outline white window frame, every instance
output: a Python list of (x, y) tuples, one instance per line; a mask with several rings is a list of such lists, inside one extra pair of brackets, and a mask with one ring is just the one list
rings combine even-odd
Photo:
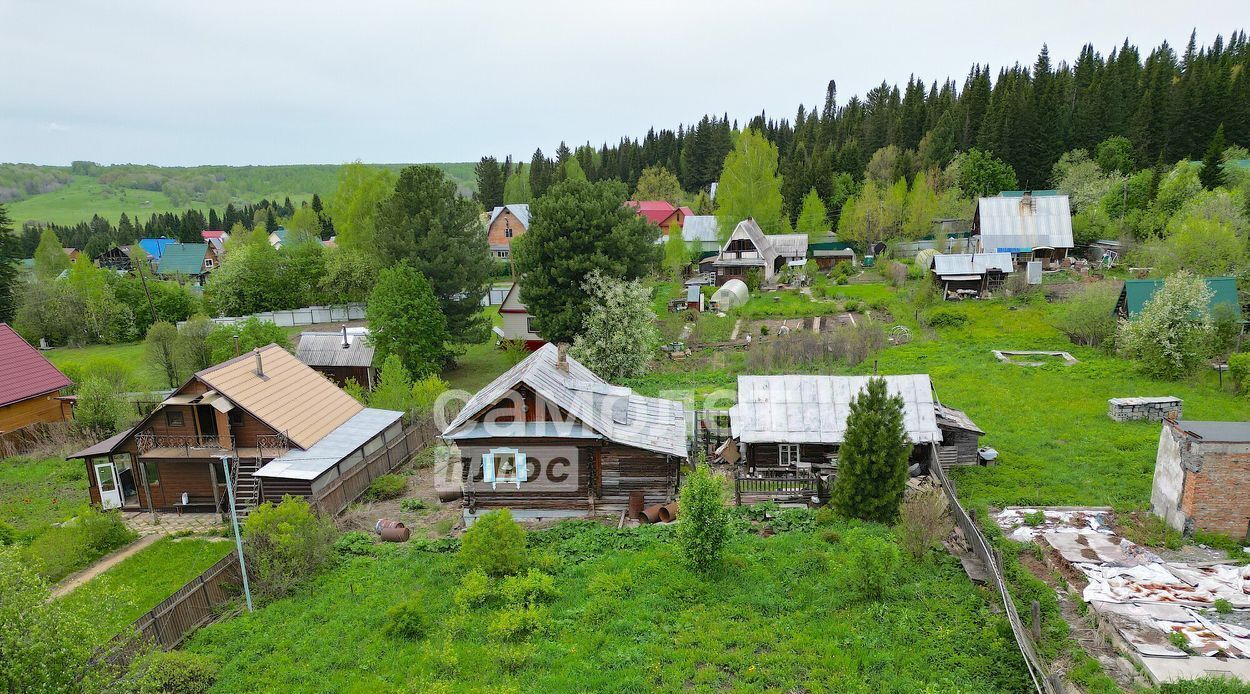
[[(527, 458), (526, 454), (514, 448), (495, 448), (482, 455), (483, 475), (483, 482), (490, 483), (492, 489), (496, 489), (499, 483), (506, 483), (515, 484), (518, 489), (528, 479)], [(502, 455), (511, 455), (514, 462), (514, 468), (509, 475), (500, 475), (495, 460)]]
[(794, 443), (778, 443), (779, 463), (782, 465), (797, 465), (801, 460), (801, 451), (800, 444)]

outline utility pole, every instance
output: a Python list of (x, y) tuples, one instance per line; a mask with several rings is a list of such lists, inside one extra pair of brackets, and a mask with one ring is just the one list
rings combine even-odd
[(247, 608), (249, 612), (254, 611), (247, 571), (245, 562), (240, 530), (238, 520), (234, 489), (229, 464), (232, 457), (228, 454), (222, 454), (218, 456), (223, 463), (225, 482), (227, 490), (232, 526), (235, 539)]

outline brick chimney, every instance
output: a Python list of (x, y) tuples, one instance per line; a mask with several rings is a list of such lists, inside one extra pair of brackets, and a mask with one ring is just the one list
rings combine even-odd
[(568, 364), (567, 357), (568, 343), (559, 343), (557, 346), (557, 355), (555, 365), (556, 368), (568, 374)]

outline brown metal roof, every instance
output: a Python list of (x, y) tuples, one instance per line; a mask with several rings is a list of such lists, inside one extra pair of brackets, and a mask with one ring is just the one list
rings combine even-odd
[[(277, 345), (272, 344), (196, 373), (199, 379), (240, 407), (248, 411), (278, 432), (285, 433), (292, 442), (301, 448), (306, 449), (364, 409), (362, 405), (323, 376)], [(263, 378), (256, 373), (256, 356), (259, 352), (264, 374)]]

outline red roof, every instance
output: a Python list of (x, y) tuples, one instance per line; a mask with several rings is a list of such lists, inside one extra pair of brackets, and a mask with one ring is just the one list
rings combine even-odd
[(224, 237), (225, 232), (221, 230), (206, 230), (201, 232), (202, 237), (206, 240), (213, 239), (220, 239)]
[(0, 407), (72, 386), (71, 381), (54, 366), (38, 351), (17, 334), (8, 324), (0, 323)]
[(626, 201), (625, 205), (632, 208), (646, 219), (650, 223), (658, 225), (670, 216), (675, 210), (674, 206), (670, 203), (663, 200), (657, 201)]

